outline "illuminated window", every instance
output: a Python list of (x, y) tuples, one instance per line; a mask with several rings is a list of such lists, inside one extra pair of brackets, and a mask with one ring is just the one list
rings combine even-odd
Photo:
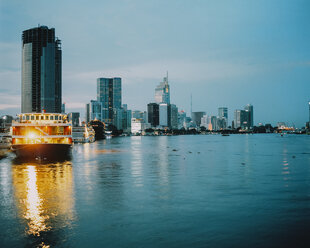
[(31, 117), (27, 115), (26, 118), (26, 120), (29, 120), (30, 118)]
[(39, 120), (39, 116), (36, 116), (36, 120)]
[(49, 118), (49, 116), (45, 116), (45, 120), (48, 120)]
[(41, 120), (44, 120), (44, 116), (41, 116)]
[(34, 120), (35, 119), (34, 116), (31, 116), (31, 120)]
[(50, 116), (50, 120), (54, 120), (54, 116)]

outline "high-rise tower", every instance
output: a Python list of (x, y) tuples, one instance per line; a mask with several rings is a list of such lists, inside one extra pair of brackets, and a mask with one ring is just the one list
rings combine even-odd
[(98, 78), (97, 81), (97, 101), (101, 103), (102, 105), (102, 111), (101, 120), (106, 123), (109, 124), (113, 123), (114, 119), (115, 119), (114, 116), (117, 110), (121, 109), (122, 105), (121, 84), (121, 78)]
[(156, 87), (155, 92), (155, 102), (159, 104), (160, 103), (165, 103), (170, 104), (170, 90), (168, 82), (168, 73), (167, 71), (167, 76), (163, 78), (163, 82), (162, 82)]
[(247, 119), (248, 125), (247, 123), (248, 128), (253, 128), (254, 124), (253, 115), (253, 105), (249, 104), (247, 104), (244, 108), (248, 115), (248, 121)]
[(21, 107), (22, 113), (39, 112), (43, 110), (52, 113), (61, 113), (62, 92), (61, 71), (61, 43), (59, 39), (55, 37), (55, 29), (44, 26), (40, 26), (38, 27), (23, 31), (22, 38), (22, 103)]

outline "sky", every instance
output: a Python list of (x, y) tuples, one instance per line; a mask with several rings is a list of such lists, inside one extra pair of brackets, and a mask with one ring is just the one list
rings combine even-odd
[(0, 0), (0, 116), (6, 114), (15, 115), (20, 112), (21, 94), (21, 39), (22, 31), (42, 24), (55, 29), (56, 35), (62, 42), (62, 68), (63, 100), (66, 104), (66, 112), (80, 111), (82, 118), (85, 114), (85, 104), (96, 97), (96, 78), (101, 77), (122, 77), (122, 102), (128, 105), (129, 109), (145, 111), (148, 103), (153, 102), (155, 89), (168, 70), (171, 93), (171, 103), (175, 103), (180, 110), (184, 110), (190, 115), (191, 94), (193, 111), (204, 111), (210, 115), (217, 115), (217, 107), (228, 106), (229, 122), (233, 120), (234, 109), (243, 109), (245, 105), (251, 103), (254, 107), (254, 124), (283, 122), (298, 127), (304, 126), (309, 119), (310, 79), (310, 1), (306, 0), (187, 0), (120, 0), (116, 1), (96, 0), (26, 0)]

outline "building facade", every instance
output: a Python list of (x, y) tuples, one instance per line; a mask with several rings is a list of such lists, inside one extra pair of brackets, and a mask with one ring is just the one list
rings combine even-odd
[(147, 105), (148, 121), (152, 127), (157, 127), (159, 124), (159, 104), (155, 103), (150, 103)]
[(246, 111), (247, 115), (247, 128), (249, 129), (253, 128), (254, 124), (253, 113), (254, 115), (253, 110), (253, 106), (250, 104), (249, 104), (245, 106), (244, 110)]
[(194, 124), (198, 127), (200, 127), (201, 123), (201, 118), (207, 113), (203, 112), (192, 112), (191, 115), (192, 120)]
[(156, 87), (155, 92), (155, 102), (159, 104), (160, 103), (165, 103), (170, 104), (170, 89), (168, 81), (168, 73), (167, 76), (163, 78), (163, 82), (162, 82)]
[(171, 105), (166, 103), (160, 103), (159, 106), (159, 125), (162, 127), (166, 127), (170, 128), (171, 126)]
[(72, 126), (75, 127), (81, 126), (80, 125), (80, 113), (78, 112), (70, 112), (68, 115), (68, 119), (71, 123), (72, 121)]
[(174, 104), (169, 105), (172, 107), (170, 107), (171, 111), (171, 129), (178, 129), (178, 109), (176, 105)]
[(118, 110), (116, 109), (121, 109), (122, 105), (122, 103), (121, 78), (98, 78), (97, 81), (97, 101), (101, 103), (102, 103), (101, 116), (101, 121), (102, 121), (107, 124), (113, 124), (114, 120), (115, 114)]
[(62, 60), (61, 41), (55, 37), (55, 29), (44, 26), (41, 26), (23, 31), (22, 38), (22, 96), (21, 107), (22, 113), (41, 112), (44, 110), (49, 113), (61, 113), (62, 97), (62, 72), (61, 68)]

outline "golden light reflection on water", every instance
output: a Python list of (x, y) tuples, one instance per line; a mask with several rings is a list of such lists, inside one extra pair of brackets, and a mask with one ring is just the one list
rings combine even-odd
[(37, 174), (35, 170), (34, 166), (27, 166), (26, 171), (25, 169), (26, 179), (26, 194), (25, 205), (24, 218), (29, 221), (28, 222), (29, 229), (27, 234), (31, 234), (35, 235), (40, 236), (40, 232), (50, 229), (45, 223), (49, 216), (45, 216), (43, 212), (42, 204), (42, 200), (39, 195), (37, 184)]
[[(20, 164), (12, 166), (12, 172), (15, 200), (21, 221), (26, 224), (25, 232), (31, 236), (38, 237), (43, 235), (48, 236), (49, 231), (57, 229), (60, 230), (65, 228), (71, 225), (74, 218), (73, 176), (72, 173), (72, 167), (70, 163), (66, 162), (65, 163), (51, 164)], [(50, 244), (40, 241), (39, 247), (50, 247)]]

